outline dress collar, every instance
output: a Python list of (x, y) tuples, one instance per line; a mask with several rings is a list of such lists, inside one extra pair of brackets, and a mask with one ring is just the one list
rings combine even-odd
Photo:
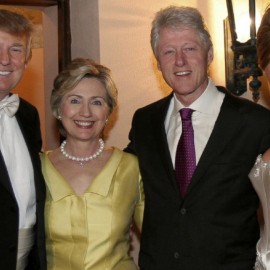
[[(93, 193), (105, 197), (108, 195), (113, 178), (124, 153), (115, 147), (112, 155), (101, 171), (93, 180), (92, 183), (88, 188), (85, 193), (81, 197), (88, 193)], [(63, 176), (59, 173), (51, 162), (48, 157), (49, 151), (45, 153), (44, 159), (44, 172), (48, 175), (44, 175), (46, 179), (46, 183), (51, 195), (53, 200), (56, 201), (60, 200), (68, 196), (78, 196), (74, 192), (68, 183), (64, 180)], [(57, 181), (54, 180), (57, 179)]]

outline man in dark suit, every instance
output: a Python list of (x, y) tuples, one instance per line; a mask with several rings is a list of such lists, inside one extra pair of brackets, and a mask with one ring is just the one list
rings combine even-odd
[(39, 154), (42, 144), (41, 139), (39, 118), (37, 110), (27, 102), (11, 92), (21, 79), (24, 73), (26, 67), (31, 57), (31, 37), (33, 30), (30, 21), (23, 16), (6, 10), (0, 9), (0, 211), (1, 215), (0, 230), (0, 269), (11, 270), (23, 270), (46, 269), (46, 265), (44, 227), (43, 211), (45, 198), (45, 187), (40, 164)]
[[(208, 68), (213, 58), (213, 50), (210, 35), (198, 10), (190, 7), (177, 7), (171, 6), (158, 12), (153, 21), (151, 35), (151, 45), (164, 79), (173, 91), (169, 96), (136, 111), (134, 115), (129, 136), (130, 142), (126, 150), (138, 156), (145, 192), (145, 208), (139, 259), (140, 270), (253, 270), (256, 254), (255, 248), (259, 235), (259, 228), (257, 218), (258, 198), (249, 180), (248, 175), (258, 155), (266, 150), (270, 145), (270, 112), (265, 108), (250, 101), (233, 96), (224, 88), (215, 86), (213, 82), (208, 76)], [(192, 124), (196, 158), (195, 169), (185, 191), (175, 172), (177, 147), (182, 131), (182, 122), (179, 111), (183, 109), (192, 109)], [(190, 159), (185, 158), (187, 165), (191, 167)], [(183, 174), (188, 169), (181, 169)]]

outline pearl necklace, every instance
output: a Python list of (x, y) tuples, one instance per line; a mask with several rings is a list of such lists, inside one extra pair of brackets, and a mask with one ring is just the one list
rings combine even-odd
[(66, 140), (63, 141), (60, 147), (60, 150), (63, 155), (67, 158), (73, 161), (74, 161), (78, 162), (82, 167), (84, 164), (84, 162), (87, 162), (91, 160), (95, 159), (103, 152), (104, 148), (104, 142), (100, 137), (99, 142), (100, 146), (98, 150), (92, 155), (91, 155), (88, 157), (82, 158), (70, 155), (66, 152), (64, 148), (65, 148), (66, 142), (67, 144)]

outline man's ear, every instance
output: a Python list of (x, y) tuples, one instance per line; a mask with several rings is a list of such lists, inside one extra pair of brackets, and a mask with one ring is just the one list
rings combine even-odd
[(157, 61), (157, 66), (158, 70), (162, 71), (161, 70), (161, 69), (159, 61)]
[(208, 66), (212, 63), (214, 55), (213, 49), (212, 45), (210, 49), (209, 49), (207, 58), (209, 58), (207, 60)]

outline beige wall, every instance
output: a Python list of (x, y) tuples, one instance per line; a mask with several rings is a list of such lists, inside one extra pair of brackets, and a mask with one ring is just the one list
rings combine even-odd
[[(164, 82), (159, 71), (156, 68), (156, 62), (152, 54), (149, 41), (149, 37), (152, 18), (154, 13), (160, 9), (168, 5), (187, 5), (199, 8), (205, 18), (207, 24), (213, 38), (215, 57), (210, 69), (211, 76), (218, 85), (225, 85), (224, 41), (223, 36), (223, 21), (227, 14), (226, 1), (206, 0), (202, 1), (188, 0), (175, 1), (163, 0), (141, 0), (137, 1), (117, 0), (71, 0), (71, 20), (72, 42), (72, 57), (86, 57), (93, 58), (111, 69), (119, 91), (119, 109), (116, 122), (108, 137), (107, 143), (122, 148), (128, 143), (128, 134), (133, 113), (136, 109), (152, 102), (164, 96), (170, 91)], [(238, 10), (246, 8), (248, 13), (248, 1), (244, 0), (233, 0), (237, 4)], [(267, 105), (269, 101), (268, 87), (264, 87), (265, 91), (260, 102)], [(264, 9), (268, 1), (264, 0), (257, 0), (257, 5), (260, 10)], [(245, 96), (251, 98), (250, 90)]]

